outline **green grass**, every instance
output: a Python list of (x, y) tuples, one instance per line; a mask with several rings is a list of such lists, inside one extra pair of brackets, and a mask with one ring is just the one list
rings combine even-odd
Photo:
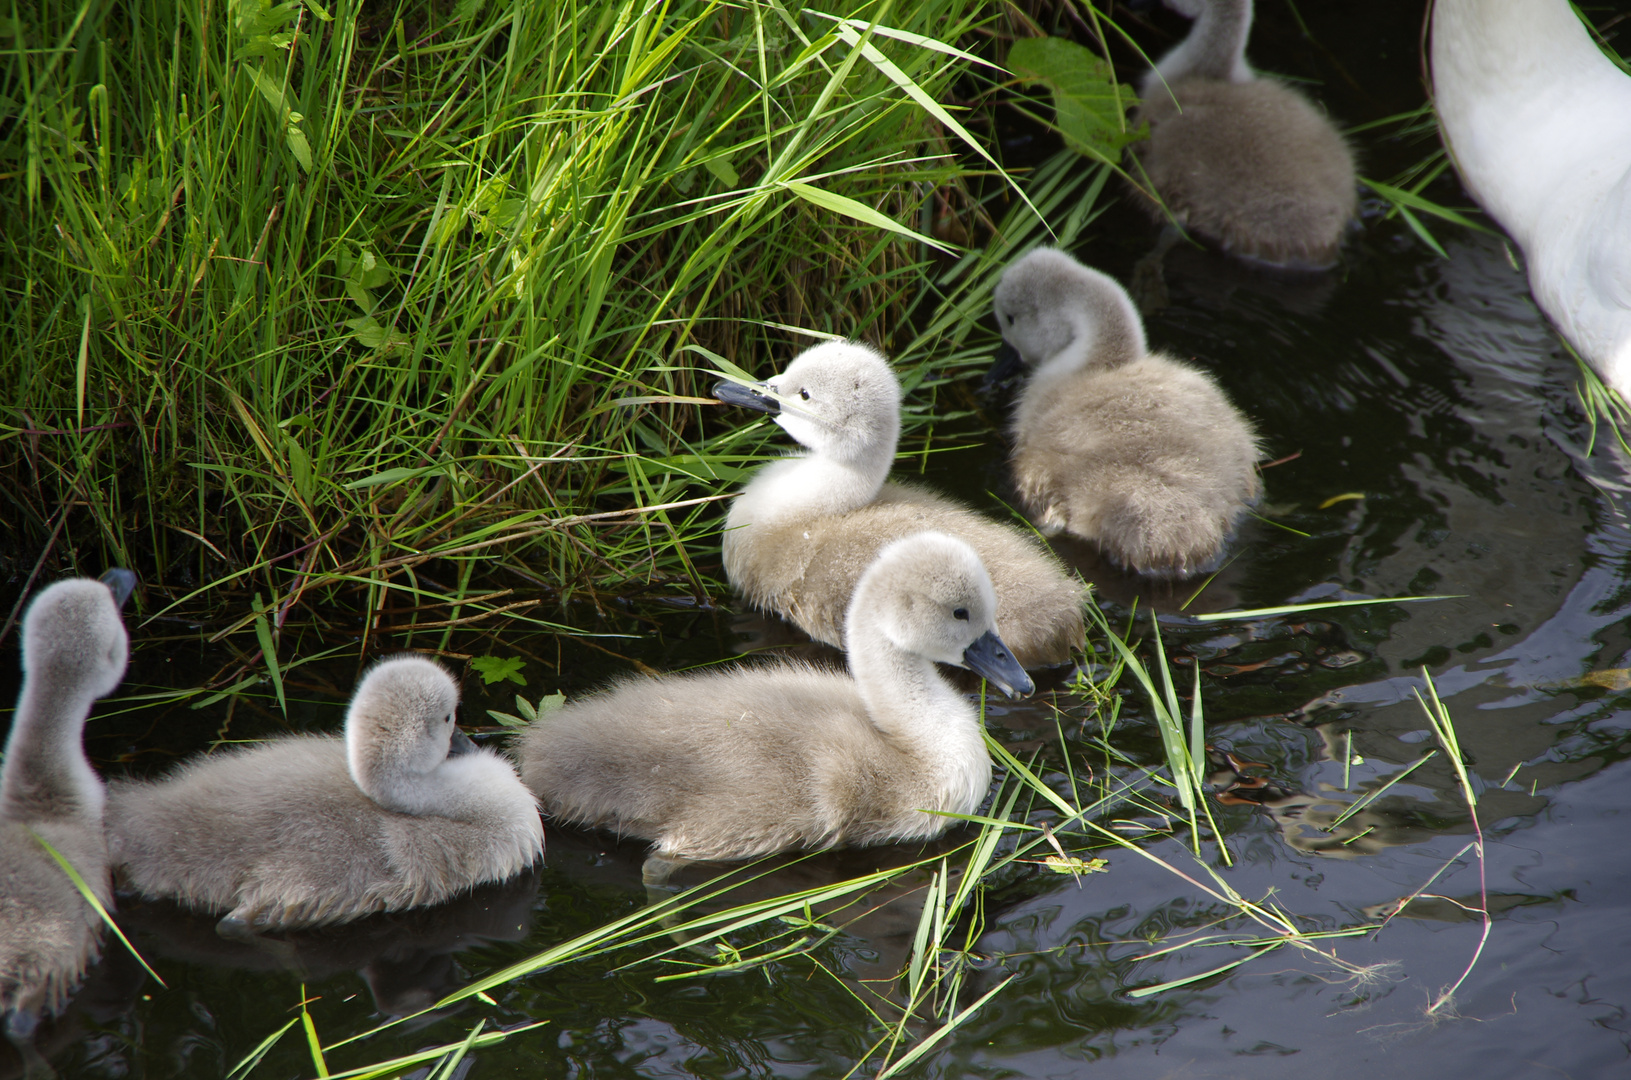
[[(768, 431), (714, 412), (710, 353), (763, 375), (811, 340), (800, 329), (865, 338), (891, 351), (914, 393), (909, 432), (927, 424), (939, 372), (971, 363), (966, 345), (1004, 251), (1048, 234), (1021, 199), (987, 249), (964, 254), (932, 234), (938, 205), (978, 232), (1004, 216), (975, 197), (974, 166), (992, 172), (939, 102), (973, 63), (955, 47), (985, 15), (975, 0), (844, 0), (821, 18), (778, 0), (579, 3), (288, 3), (36, 3), (19, 9), (0, 73), (0, 214), (0, 465), (10, 548), (91, 566), (110, 561), (140, 568), (152, 602), (197, 612), (265, 590), (261, 611), (342, 597), (375, 609), (387, 587), (423, 601), (414, 570), (433, 558), (454, 560), (460, 589), (497, 557), (513, 557), (561, 587), (610, 582), (701, 592), (709, 585), (687, 547), (716, 527), (712, 502), (763, 453)], [(1093, 174), (1059, 165), (1025, 190), (1067, 236), (1085, 221), (1059, 209)]]

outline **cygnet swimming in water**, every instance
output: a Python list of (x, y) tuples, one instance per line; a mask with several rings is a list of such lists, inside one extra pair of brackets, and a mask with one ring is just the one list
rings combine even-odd
[(723, 539), (723, 559), (729, 581), (753, 605), (789, 619), (819, 641), (843, 648), (845, 619), (856, 584), (881, 550), (892, 541), (932, 528), (958, 537), (974, 547), (996, 588), (996, 627), (1024, 668), (1063, 663), (1084, 640), (1083, 587), (1035, 537), (1014, 526), (1000, 523), (920, 487), (886, 481), (899, 436), (900, 386), (883, 355), (864, 345), (830, 341), (802, 352), (783, 372), (755, 388), (722, 382), (713, 392), (721, 400), (766, 413), (809, 451), (760, 468), (731, 506)]
[(441, 902), (477, 884), (508, 879), (541, 857), (543, 833), (535, 801), (504, 758), (476, 747), (454, 724), (458, 687), (445, 669), (429, 659), (408, 655), (382, 661), (368, 672), (353, 695), (343, 737), (297, 736), (194, 759), (163, 780), (115, 782), (109, 789), (108, 835), (111, 857), (131, 887), (148, 898), (173, 898), (193, 907), (226, 912), (217, 929), (232, 937), (274, 928), (345, 922), (373, 912), (401, 910)]
[(971, 667), (1011, 695), (1031, 693), (1033, 686), (995, 631), (996, 595), (976, 552), (961, 540), (931, 531), (886, 545), (856, 587), (845, 627), (851, 676), (792, 661), (659, 678), (634, 677), (540, 719), (523, 731), (518, 746), (523, 778), (551, 817), (654, 841), (655, 860), (740, 859), (791, 849), (873, 844), (939, 836), (953, 821), (934, 811), (967, 814), (979, 806), (989, 786), (990, 764), (976, 707), (937, 673), (935, 662)]
[(1147, 348), (1142, 324), (1125, 290), (1111, 278), (1054, 249), (1036, 249), (1006, 268), (995, 290), (994, 308), (1010, 360), (1031, 369), (1013, 416), (1013, 475), (1024, 505), (1047, 535), (1064, 531), (1094, 541), (1117, 565), (1155, 577), (1185, 577), (1213, 568), (1242, 515), (1259, 494), (1258, 447), (1252, 429), (1208, 374)]
[[(1185, 40), (1166, 54), (1140, 82), (1141, 117), (1150, 123), (1150, 139), (1133, 146), (1150, 182), (1176, 221), (1185, 229), (1249, 260), (1294, 269), (1322, 269), (1335, 264), (1343, 232), (1357, 210), (1356, 176), (1351, 150), (1328, 118), (1299, 92), (1276, 80), (1256, 77), (1244, 58), (1252, 17), (1252, 0), (1165, 0), (1168, 7), (1196, 20)], [(1159, 221), (1167, 216), (1159, 205), (1141, 200)]]
[(6, 745), (3, 776), (0, 780), (0, 1018), (30, 1067), (40, 1064), (31, 1040), (39, 1018), (59, 1012), (88, 964), (99, 955), (102, 920), (40, 841), (45, 842), (72, 865), (104, 907), (111, 907), (112, 893), (103, 829), (104, 788), (82, 751), (83, 725), (95, 701), (115, 691), (127, 666), (128, 640), (119, 609), (134, 587), (136, 577), (127, 570), (111, 570), (99, 581), (76, 579), (51, 584), (32, 601), (22, 621), (23, 684)]

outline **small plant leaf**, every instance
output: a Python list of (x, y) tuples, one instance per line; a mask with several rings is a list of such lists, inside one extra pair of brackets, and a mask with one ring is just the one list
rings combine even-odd
[(471, 667), (482, 677), (485, 685), (490, 685), (508, 680), (522, 686), (526, 686), (526, 677), (520, 673), (525, 662), (519, 657), (508, 657), (502, 658), (490, 655), (485, 655), (472, 659)]
[(1009, 68), (1025, 82), (1044, 84), (1050, 91), (1055, 105), (1055, 122), (1067, 145), (1078, 153), (1113, 164), (1119, 161), (1122, 148), (1147, 136), (1147, 127), (1130, 128), (1126, 120), (1127, 109), (1138, 101), (1129, 89), (1117, 84), (1112, 68), (1099, 56), (1083, 46), (1062, 38), (1022, 38), (1014, 42), (1008, 57)]
[(286, 141), (289, 148), (304, 172), (311, 173), (313, 166), (313, 158), (310, 144), (300, 127), (294, 123), (290, 123), (286, 128)]

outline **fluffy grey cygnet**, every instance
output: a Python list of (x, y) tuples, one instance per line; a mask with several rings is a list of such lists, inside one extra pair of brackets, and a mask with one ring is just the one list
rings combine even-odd
[(103, 829), (104, 787), (82, 752), (82, 728), (95, 700), (115, 691), (125, 671), (129, 641), (118, 610), (136, 582), (133, 574), (111, 570), (102, 580), (76, 579), (51, 584), (32, 601), (22, 621), (23, 684), (6, 746), (3, 777), (0, 781), (0, 1019), (27, 1059), (33, 1057), (31, 1038), (39, 1017), (59, 1012), (86, 967), (99, 954), (102, 920), (39, 841), (43, 840), (72, 865), (104, 906), (111, 906), (111, 887)]
[[(1335, 264), (1343, 232), (1357, 210), (1355, 167), (1349, 147), (1326, 116), (1297, 91), (1276, 80), (1256, 77), (1243, 56), (1252, 20), (1252, 0), (1165, 0), (1168, 7), (1196, 20), (1185, 40), (1164, 56), (1140, 82), (1141, 116), (1150, 123), (1150, 138), (1134, 147), (1153, 187), (1181, 226), (1237, 255), (1259, 262), (1295, 269), (1321, 269)], [(1144, 201), (1159, 221), (1166, 218), (1160, 206)]]
[(816, 639), (843, 648), (845, 620), (856, 584), (881, 550), (892, 541), (932, 528), (958, 537), (974, 547), (996, 587), (998, 632), (1026, 668), (1065, 662), (1084, 639), (1082, 586), (1036, 538), (920, 487), (886, 481), (899, 436), (900, 385), (884, 357), (864, 344), (830, 341), (802, 352), (781, 374), (754, 388), (722, 382), (713, 392), (722, 400), (767, 413), (809, 452), (764, 466), (731, 505), (723, 540), (724, 565), (730, 582), (751, 604), (791, 620)]
[(454, 724), (458, 688), (444, 667), (420, 656), (398, 656), (374, 666), (358, 686), (346, 717), (344, 737), (304, 736), (281, 738), (259, 746), (198, 757), (161, 781), (118, 781), (109, 787), (109, 853), (131, 887), (149, 898), (171, 897), (193, 907), (227, 913), (217, 927), (223, 934), (240, 935), (274, 928), (345, 922), (373, 912), (401, 910), (441, 902), (477, 884), (508, 879), (541, 857), (543, 833), (535, 801), (504, 758), (476, 747)]
[(1207, 374), (1147, 348), (1142, 324), (1125, 290), (1111, 278), (1054, 249), (1036, 249), (1006, 269), (995, 291), (994, 308), (1004, 341), (1031, 370), (1014, 411), (1012, 469), (1022, 501), (1044, 533), (1068, 532), (1093, 541), (1118, 565), (1152, 576), (1186, 577), (1214, 567), (1239, 520), (1259, 492), (1258, 447), (1251, 427)]
[(936, 661), (971, 667), (1013, 696), (1034, 689), (995, 631), (996, 596), (978, 556), (970, 545), (941, 533), (923, 533), (886, 545), (855, 589), (846, 628), (851, 676), (790, 662), (660, 678), (632, 678), (536, 721), (521, 735), (518, 746), (523, 778), (552, 817), (655, 841), (653, 856), (670, 859), (737, 859), (790, 849), (872, 844), (937, 836), (954, 820), (931, 812), (971, 813), (986, 795), (991, 769), (976, 707), (937, 673)]

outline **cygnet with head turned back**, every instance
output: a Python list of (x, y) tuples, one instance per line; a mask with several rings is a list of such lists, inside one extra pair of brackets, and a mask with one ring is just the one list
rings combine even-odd
[(408, 655), (385, 660), (370, 669), (355, 692), (346, 718), (344, 738), (305, 736), (281, 738), (255, 747), (196, 758), (163, 780), (117, 782), (110, 787), (108, 832), (111, 856), (132, 888), (148, 898), (173, 898), (195, 908), (226, 912), (217, 929), (236, 936), (276, 928), (344, 922), (368, 914), (438, 903), (478, 884), (504, 880), (530, 866), (542, 854), (542, 828), (535, 802), (503, 757), (475, 747), (453, 722), (459, 691), (448, 671), (429, 659)]
[(1083, 587), (1036, 538), (917, 486), (887, 482), (899, 434), (900, 386), (884, 357), (869, 347), (851, 342), (828, 342), (804, 351), (780, 374), (754, 387), (722, 383), (713, 391), (720, 400), (768, 413), (809, 452), (763, 466), (731, 506), (723, 539), (724, 564), (729, 581), (753, 605), (789, 619), (816, 639), (843, 648), (845, 617), (857, 582), (881, 549), (894, 540), (931, 528), (960, 538), (976, 549), (997, 590), (997, 627), (1025, 668), (1064, 662), (1084, 640)]
[(1147, 348), (1142, 324), (1125, 290), (1111, 278), (1054, 249), (1036, 249), (1007, 267), (995, 291), (994, 308), (1010, 359), (1031, 369), (1014, 411), (1012, 469), (1022, 501), (1043, 532), (1052, 535), (1064, 531), (1094, 541), (1117, 565), (1155, 577), (1186, 577), (1214, 567), (1239, 520), (1259, 494), (1258, 447), (1252, 429), (1208, 374)]
[[(1256, 77), (1243, 57), (1252, 19), (1252, 0), (1165, 0), (1168, 7), (1195, 20), (1188, 36), (1158, 62), (1140, 83), (1141, 116), (1150, 123), (1150, 138), (1133, 147), (1153, 188), (1181, 227), (1249, 260), (1294, 269), (1321, 269), (1334, 265), (1345, 228), (1358, 209), (1353, 154), (1330, 120), (1300, 93), (1279, 81)], [(1159, 205), (1144, 203), (1159, 221), (1167, 216)]]
[(538, 720), (522, 733), (518, 746), (523, 778), (551, 817), (654, 841), (654, 855), (672, 859), (737, 859), (785, 850), (923, 839), (941, 834), (953, 820), (934, 812), (970, 814), (986, 795), (991, 768), (976, 707), (937, 673), (935, 662), (971, 667), (1013, 696), (1034, 688), (996, 633), (994, 588), (972, 546), (942, 533), (924, 533), (886, 544), (856, 587), (845, 627), (851, 676), (790, 662), (658, 678), (632, 678)]
[(118, 610), (136, 583), (130, 571), (112, 570), (99, 581), (76, 579), (54, 583), (32, 601), (22, 621), (23, 685), (7, 742), (0, 788), (0, 1015), (8, 1036), (30, 1057), (32, 1035), (39, 1017), (59, 1012), (87, 965), (99, 954), (102, 920), (41, 841), (72, 865), (104, 907), (111, 907), (111, 886), (103, 830), (104, 786), (83, 755), (82, 728), (95, 701), (115, 691), (127, 667), (128, 639)]

